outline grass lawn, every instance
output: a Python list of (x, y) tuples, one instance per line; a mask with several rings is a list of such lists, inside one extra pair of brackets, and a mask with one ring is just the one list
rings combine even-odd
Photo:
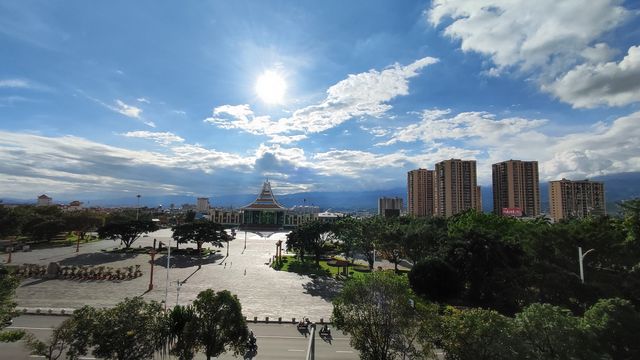
[[(326, 260), (321, 260), (318, 267), (313, 257), (305, 257), (305, 261), (303, 263), (299, 258), (292, 256), (283, 256), (280, 265), (274, 262), (272, 266), (275, 270), (293, 272), (301, 275), (335, 277), (333, 278), (346, 279), (343, 275), (337, 275), (342, 272), (342, 267), (329, 265)], [(349, 277), (360, 277), (369, 272), (368, 268), (365, 266), (352, 264), (349, 268)]]

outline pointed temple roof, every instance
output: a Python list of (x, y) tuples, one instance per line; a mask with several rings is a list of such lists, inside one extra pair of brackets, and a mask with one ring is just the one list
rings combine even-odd
[(261, 192), (255, 201), (241, 209), (245, 210), (285, 210), (285, 207), (278, 203), (273, 194), (270, 183), (267, 179), (263, 184)]

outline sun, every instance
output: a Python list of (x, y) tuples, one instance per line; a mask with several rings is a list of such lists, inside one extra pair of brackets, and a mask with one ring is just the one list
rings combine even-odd
[(286, 91), (286, 83), (283, 77), (275, 71), (268, 70), (258, 77), (255, 87), (256, 92), (262, 101), (269, 104), (279, 104), (283, 102)]

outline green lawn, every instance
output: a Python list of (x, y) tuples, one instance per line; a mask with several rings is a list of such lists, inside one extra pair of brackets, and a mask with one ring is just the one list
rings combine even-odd
[[(283, 256), (280, 264), (273, 263), (272, 268), (281, 271), (293, 272), (301, 275), (318, 276), (329, 276), (341, 279), (346, 279), (343, 275), (338, 276), (339, 273), (342, 273), (342, 267), (333, 266), (328, 264), (326, 260), (321, 260), (318, 267), (312, 257), (305, 257), (305, 261), (303, 263), (298, 257), (288, 256)], [(369, 272), (367, 267), (360, 265), (352, 265), (349, 268), (349, 277), (360, 277)]]

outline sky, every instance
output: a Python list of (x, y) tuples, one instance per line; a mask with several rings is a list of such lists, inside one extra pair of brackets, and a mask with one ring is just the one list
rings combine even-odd
[(34, 199), (39, 195), (80, 199), (175, 194), (213, 197), (226, 194), (257, 193), (266, 178), (277, 192), (381, 190), (406, 186), (406, 171), (418, 168), (433, 169), (436, 162), (452, 158), (476, 159), (479, 185), (491, 185), (491, 164), (509, 159), (538, 160), (541, 181), (640, 171), (640, 3), (636, 1), (585, 0), (281, 1), (4, 1), (0, 1), (0, 197)]

